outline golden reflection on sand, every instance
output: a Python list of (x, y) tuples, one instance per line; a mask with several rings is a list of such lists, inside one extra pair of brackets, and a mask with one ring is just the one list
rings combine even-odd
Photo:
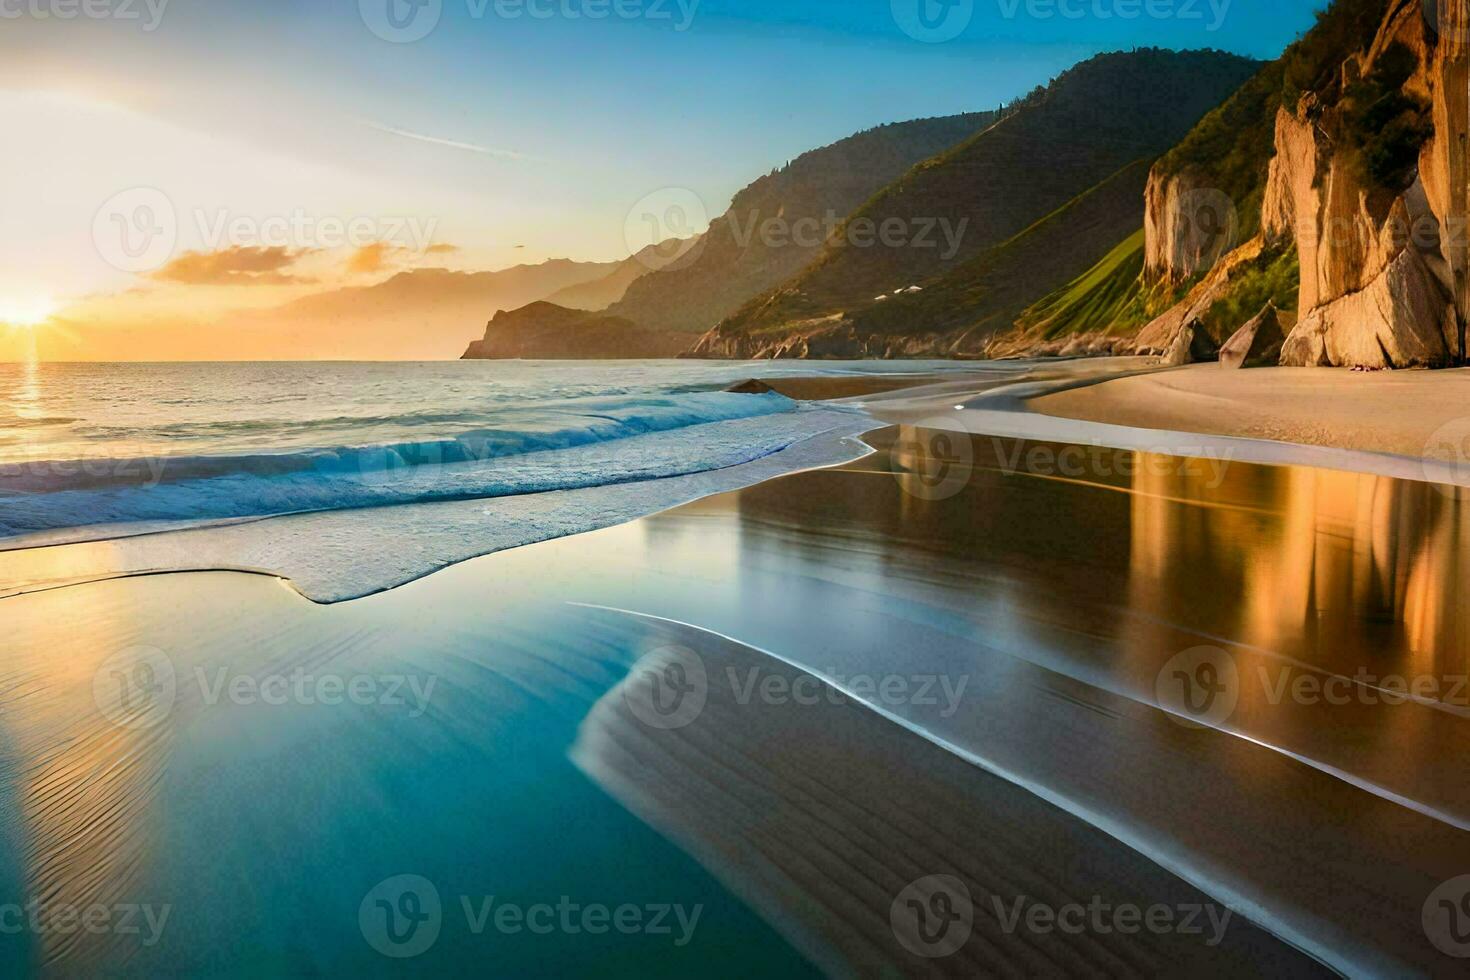
[[(0, 724), (9, 751), (22, 761), (15, 790), (24, 829), (25, 897), (5, 896), (3, 900), (36, 905), (41, 917), (124, 902), (148, 848), (146, 811), (163, 774), (170, 749), (172, 726), (161, 702), (143, 702), (152, 691), (110, 687), (152, 675), (133, 673), (153, 655), (127, 604), (89, 590), (65, 589), (36, 599), (46, 605), (45, 615), (25, 617), (6, 634), (0, 670)], [(46, 968), (78, 973), (115, 955), (124, 944), (117, 934), (61, 925), (39, 930), (37, 957)]]

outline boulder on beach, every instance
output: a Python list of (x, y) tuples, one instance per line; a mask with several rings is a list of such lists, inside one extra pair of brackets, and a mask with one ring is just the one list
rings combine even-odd
[(724, 389), (726, 392), (756, 394), (764, 394), (774, 390), (771, 386), (757, 379), (747, 379), (747, 380), (733, 384)]
[(1269, 303), (1260, 313), (1238, 329), (1221, 348), (1219, 358), (1222, 367), (1234, 369), (1245, 367), (1272, 366), (1279, 362), (1285, 335), (1274, 303)]

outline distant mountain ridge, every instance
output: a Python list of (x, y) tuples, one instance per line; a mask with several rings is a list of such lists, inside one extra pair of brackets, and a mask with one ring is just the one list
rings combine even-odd
[(540, 264), (524, 264), (498, 271), (462, 272), (434, 267), (404, 271), (374, 285), (346, 287), (304, 297), (275, 308), (233, 315), (220, 326), (233, 331), (242, 357), (268, 357), (288, 349), (299, 359), (377, 359), (426, 360), (452, 358), (464, 347), (465, 324), (482, 320), (486, 310), (518, 308), (552, 293), (601, 278), (619, 268), (620, 262), (579, 262), (556, 258)]
[[(801, 155), (786, 166), (757, 179), (734, 196), (731, 205), (689, 249), (689, 257), (653, 273), (632, 278), (623, 296), (604, 310), (609, 318), (626, 321), (651, 334), (683, 333), (689, 335), (686, 347), (740, 304), (799, 271), (820, 249), (824, 235), (811, 240), (790, 230), (832, 226), (907, 169), (962, 140), (999, 118), (998, 112), (979, 112), (878, 126)], [(533, 320), (535, 313), (548, 314), (559, 324), (570, 322), (552, 311), (540, 308), (508, 322), (527, 335), (547, 336)], [(587, 293), (573, 292), (571, 303), (584, 303)], [(493, 342), (471, 350), (499, 349)]]
[(546, 302), (567, 308), (591, 311), (602, 310), (622, 299), (634, 281), (648, 274), (660, 271), (674, 264), (698, 244), (697, 238), (673, 238), (647, 246), (618, 264), (605, 276), (564, 288), (543, 298)]

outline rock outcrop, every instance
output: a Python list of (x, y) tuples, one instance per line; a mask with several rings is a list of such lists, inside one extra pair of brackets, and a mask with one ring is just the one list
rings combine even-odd
[(1134, 342), (1132, 352), (1141, 355), (1165, 356), (1179, 346), (1179, 337), (1188, 329), (1190, 335), (1183, 348), (1194, 352), (1193, 360), (1212, 360), (1217, 350), (1216, 341), (1198, 326), (1213, 306), (1230, 292), (1232, 286), (1261, 255), (1264, 248), (1263, 240), (1258, 236), (1230, 253), (1215, 265), (1208, 274), (1187, 293), (1184, 299), (1150, 322), (1140, 331)]
[(1338, 366), (1372, 368), (1434, 367), (1449, 364), (1457, 323), (1456, 309), (1417, 249), (1404, 247), (1367, 287), (1340, 297), (1309, 312), (1293, 330), (1283, 346), (1280, 361), (1285, 366)]
[(689, 334), (645, 330), (623, 318), (585, 311), (568, 309), (546, 302), (537, 302), (517, 310), (498, 312), (487, 325), (483, 339), (472, 342), (461, 359), (565, 359), (668, 358), (678, 356), (692, 340)]
[(1420, 147), (1414, 179), (1399, 193), (1366, 183), (1348, 148), (1327, 135), (1340, 127), (1339, 107), (1321, 105), (1312, 93), (1277, 114), (1276, 145), (1262, 211), (1263, 232), (1269, 239), (1293, 241), (1300, 257), (1299, 321), (1283, 346), (1282, 364), (1386, 368), (1447, 365), (1463, 357), (1462, 326), (1465, 316), (1463, 243), (1448, 231), (1465, 226), (1465, 33), (1452, 27), (1465, 21), (1465, 0), (1447, 0), (1438, 7), (1439, 24), (1425, 17), (1420, 3), (1397, 0), (1369, 50), (1345, 63), (1343, 76), (1349, 81), (1367, 76), (1387, 51), (1409, 52), (1418, 66), (1401, 91), (1430, 105), (1435, 126), (1433, 135)]
[(1222, 347), (1219, 354), (1219, 362), (1222, 367), (1234, 369), (1275, 365), (1279, 361), (1285, 336), (1275, 304), (1269, 304), (1262, 312), (1242, 326)]
[[(1304, 93), (1294, 105), (1278, 107), (1275, 120), (1274, 145), (1261, 204), (1260, 234), (1211, 266), (1208, 248), (1213, 240), (1195, 217), (1211, 196), (1190, 173), (1151, 177), (1148, 201), (1146, 278), (1177, 283), (1210, 270), (1179, 304), (1142, 329), (1135, 344), (1138, 353), (1180, 356), (1182, 336), (1233, 290), (1232, 275), (1263, 250), (1295, 249), (1300, 269), (1296, 323), (1282, 346), (1282, 364), (1386, 368), (1448, 365), (1463, 358), (1466, 315), (1466, 140), (1470, 133), (1470, 98), (1467, 41), (1470, 0), (1388, 0), (1385, 18), (1364, 51), (1344, 52), (1339, 77), (1321, 91)], [(1364, 90), (1397, 72), (1391, 92), (1410, 106), (1427, 107), (1434, 127), (1413, 158), (1415, 143), (1407, 143), (1408, 172), (1391, 180), (1371, 170), (1370, 154), (1396, 149), (1391, 141), (1411, 138), (1367, 129), (1362, 107), (1375, 97)], [(1352, 99), (1359, 99), (1359, 119), (1351, 119)]]
[(1178, 174), (1165, 174), (1157, 167), (1151, 172), (1145, 194), (1145, 275), (1153, 280), (1180, 283), (1210, 269), (1234, 245), (1238, 221), (1235, 206), (1228, 196), (1203, 181), (1190, 169)]

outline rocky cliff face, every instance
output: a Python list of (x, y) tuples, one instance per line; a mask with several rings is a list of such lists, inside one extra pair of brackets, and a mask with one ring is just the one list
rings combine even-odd
[(1191, 169), (1172, 175), (1156, 167), (1151, 173), (1145, 193), (1145, 275), (1153, 280), (1181, 283), (1212, 268), (1229, 245), (1234, 243), (1237, 218), (1234, 202)]
[[(1229, 277), (1251, 253), (1266, 247), (1295, 247), (1300, 264), (1297, 322), (1282, 349), (1281, 364), (1391, 368), (1448, 365), (1464, 357), (1466, 228), (1467, 48), (1470, 0), (1393, 0), (1370, 46), (1360, 52), (1345, 52), (1339, 75), (1326, 92), (1308, 92), (1276, 113), (1274, 149), (1260, 211), (1261, 234), (1222, 260), (1184, 301), (1148, 325), (1138, 337), (1138, 351), (1162, 353), (1228, 290)], [(1179, 282), (1210, 266), (1199, 260), (1196, 214), (1202, 192), (1176, 177), (1149, 183), (1147, 275)], [(1408, 141), (1422, 139), (1412, 125), (1374, 117), (1375, 84), (1389, 87), (1412, 124), (1418, 106), (1427, 106), (1433, 129), (1417, 147), (1408, 143), (1409, 164), (1400, 176), (1384, 160)]]
[[(1431, 24), (1419, 2), (1394, 3), (1370, 50), (1347, 58), (1342, 68), (1345, 87), (1369, 75), (1393, 51), (1411, 54), (1417, 66), (1400, 90), (1429, 104), (1436, 126), (1418, 152), (1416, 174), (1406, 189), (1396, 193), (1367, 182), (1342, 141), (1323, 135), (1341, 128), (1340, 107), (1322, 107), (1311, 93), (1278, 114), (1276, 150), (1263, 208), (1263, 233), (1295, 242), (1301, 266), (1300, 319), (1283, 348), (1282, 364), (1375, 367), (1445, 366), (1461, 357), (1460, 328), (1465, 312), (1463, 297), (1463, 254), (1448, 231), (1464, 223), (1465, 55), (1463, 33), (1452, 18), (1464, 18), (1464, 2), (1446, 3), (1438, 12), (1445, 22)], [(1459, 172), (1458, 195), (1451, 187), (1452, 174)]]

